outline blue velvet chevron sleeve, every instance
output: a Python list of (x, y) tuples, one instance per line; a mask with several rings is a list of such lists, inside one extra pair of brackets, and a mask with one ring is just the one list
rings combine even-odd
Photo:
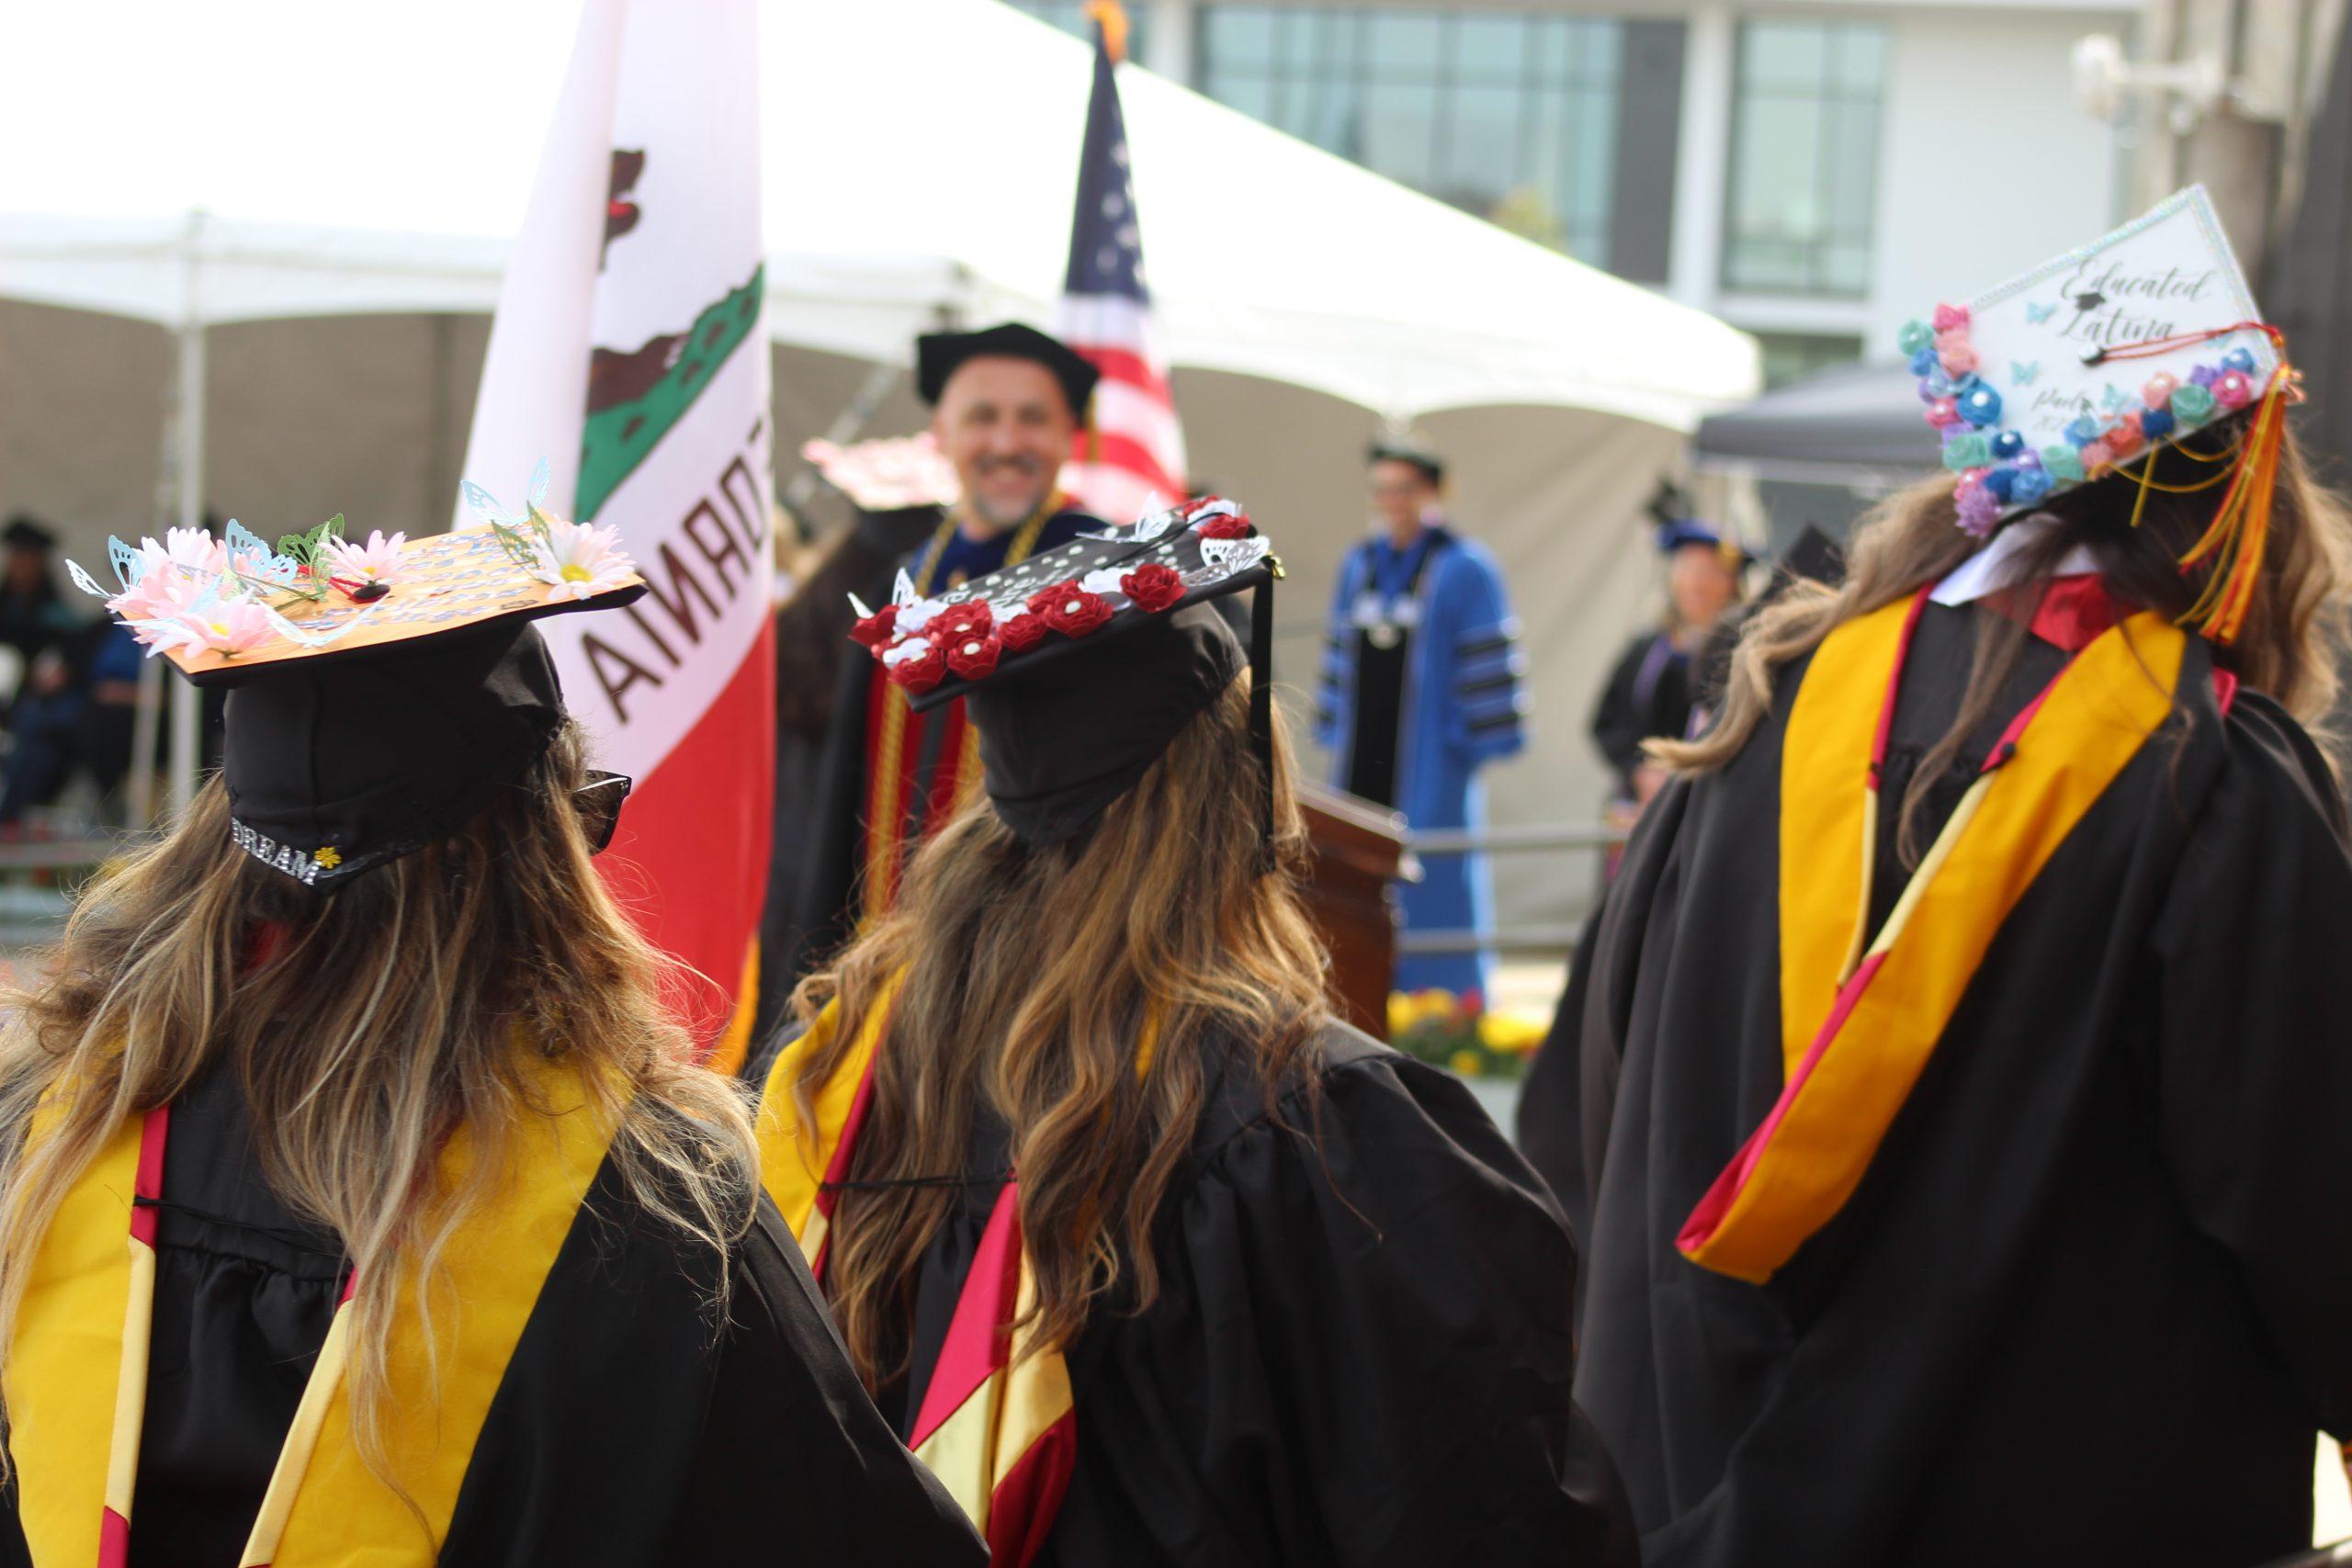
[(1473, 765), (1516, 753), (1523, 748), (1527, 700), (1523, 685), (1525, 660), (1519, 641), (1519, 623), (1510, 611), (1498, 568), (1484, 547), (1465, 543), (1450, 571), (1444, 627), (1453, 639), (1450, 688), (1446, 694), (1444, 733), (1448, 746)]
[(1315, 719), (1315, 737), (1317, 744), (1336, 753), (1351, 741), (1354, 670), (1355, 632), (1351, 621), (1351, 609), (1366, 579), (1366, 551), (1360, 547), (1347, 553), (1336, 576), (1332, 605), (1319, 653), (1319, 673)]

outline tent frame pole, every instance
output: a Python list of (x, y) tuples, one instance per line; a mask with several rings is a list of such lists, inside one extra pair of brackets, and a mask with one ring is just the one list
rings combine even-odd
[[(203, 212), (191, 212), (182, 248), (183, 312), (175, 333), (177, 352), (174, 407), (177, 526), (200, 530), (204, 523), (207, 334), (198, 296)], [(200, 697), (192, 682), (178, 681), (171, 682), (167, 811), (175, 822), (193, 800), (198, 762)]]

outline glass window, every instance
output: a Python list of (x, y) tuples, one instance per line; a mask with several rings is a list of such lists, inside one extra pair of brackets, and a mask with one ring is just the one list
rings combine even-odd
[(1887, 49), (1884, 30), (1866, 24), (1794, 22), (1743, 23), (1740, 34), (1722, 280), (1728, 288), (1819, 296), (1860, 296), (1868, 288), (1873, 242), (1877, 155)]
[(1861, 339), (1849, 335), (1779, 333), (1757, 333), (1766, 385), (1774, 386), (1827, 368), (1857, 362), (1861, 358)]
[(1204, 0), (1197, 14), (1196, 83), (1205, 94), (1326, 149), (1539, 241), (1596, 261), (1605, 261), (1614, 177), (1622, 39), (1614, 20), (1501, 9), (1460, 16), (1431, 4), (1421, 6), (1259, 5)]

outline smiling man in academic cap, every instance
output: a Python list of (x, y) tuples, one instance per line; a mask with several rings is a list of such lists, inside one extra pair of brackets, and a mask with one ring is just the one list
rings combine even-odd
[[(821, 568), (810, 576), (828, 602), (787, 604), (782, 615), (838, 618), (837, 647), (851, 653), (844, 585), (874, 606), (888, 602), (899, 570), (924, 598), (1105, 526), (1059, 491), (1059, 472), (1087, 416), (1098, 370), (1072, 349), (1035, 328), (1008, 322), (973, 332), (930, 333), (916, 342), (916, 389), (933, 412), (929, 444), (882, 441), (847, 449), (816, 443), (807, 454), (859, 508), (854, 527), (837, 548), (888, 564), (866, 581), (845, 584)], [(905, 694), (876, 677), (870, 658), (842, 658), (836, 676), (817, 677), (804, 666), (779, 671), (781, 682), (832, 679), (834, 690), (809, 830), (794, 837), (808, 847), (799, 866), (775, 868), (765, 932), (766, 1014), (800, 975), (896, 896), (901, 866), (922, 839), (946, 820), (977, 786), (978, 768), (960, 701), (923, 715), (910, 711)], [(806, 638), (780, 637), (780, 647), (806, 646)]]

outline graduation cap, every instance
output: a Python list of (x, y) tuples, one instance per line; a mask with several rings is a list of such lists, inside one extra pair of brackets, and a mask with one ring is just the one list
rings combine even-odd
[[(892, 604), (862, 615), (853, 633), (920, 712), (963, 695), (978, 737), (985, 786), (998, 814), (1023, 842), (1039, 847), (1075, 839), (1147, 773), (1180, 731), (1247, 667), (1254, 671), (1250, 732), (1268, 781), (1262, 842), (1272, 846), (1271, 584), (1283, 574), (1271, 545), (1235, 502), (1209, 497), (1149, 516), (1128, 529), (1085, 537), (977, 579), (933, 599), (919, 599), (903, 572)], [(1249, 654), (1210, 602), (1246, 590), (1255, 591)]]
[[(536, 764), (564, 717), (560, 684), (545, 645), (529, 623), (544, 616), (627, 604), (646, 591), (613, 530), (563, 522), (543, 512), (544, 464), (525, 512), (509, 516), (474, 485), (466, 496), (491, 525), (414, 542), (374, 532), (364, 545), (342, 537), (340, 516), (272, 547), (233, 521), (219, 541), (198, 529), (170, 529), (163, 541), (109, 542), (119, 591), (110, 595), (77, 565), (68, 564), (76, 586), (99, 596), (139, 640), (199, 686), (227, 687), (225, 773), (235, 841), (248, 853), (303, 884), (328, 889), (458, 829)], [(593, 805), (618, 805), (607, 787)]]
[(2052, 260), (1964, 304), (1938, 305), (1930, 319), (1909, 321), (1897, 335), (1955, 480), (1961, 526), (1979, 536), (2069, 491), (2116, 473), (2153, 489), (2156, 453), (2168, 447), (2209, 465), (2219, 502), (2211, 530), (2182, 558), (2184, 567), (2211, 567), (2207, 592), (2188, 619), (2217, 642), (2235, 637), (2258, 573), (2288, 401), (2298, 395), (2280, 332), (2262, 319), (2203, 186), (2189, 186), (2116, 231)]
[(1100, 373), (1096, 367), (1057, 339), (1023, 323), (1007, 322), (977, 331), (932, 333), (917, 338), (917, 389), (926, 405), (937, 405), (953, 373), (967, 361), (979, 357), (1010, 357), (1036, 363), (1051, 372), (1063, 390), (1074, 417), (1082, 422)]
[(1749, 558), (1743, 546), (1714, 525), (1698, 518), (1679, 517), (1659, 524), (1655, 540), (1661, 554), (1671, 555), (1687, 547), (1702, 547), (1717, 551), (1735, 569), (1745, 566)]
[(0, 529), (0, 545), (12, 548), (26, 548), (46, 553), (54, 547), (58, 540), (56, 533), (29, 513), (18, 513), (10, 516), (4, 529)]
[(1446, 470), (1443, 459), (1429, 448), (1402, 434), (1384, 436), (1374, 441), (1367, 449), (1366, 464), (1391, 461), (1402, 463), (1418, 469), (1432, 486), (1442, 485)]

